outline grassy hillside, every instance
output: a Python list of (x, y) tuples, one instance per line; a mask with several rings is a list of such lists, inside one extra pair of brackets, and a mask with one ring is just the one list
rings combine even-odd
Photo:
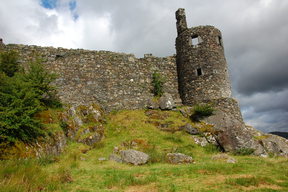
[[(127, 111), (113, 112), (107, 116), (105, 128), (105, 139), (100, 143), (96, 144), (93, 148), (79, 143), (69, 143), (64, 153), (57, 157), (44, 157), (38, 160), (30, 160), (4, 161), (0, 162), (0, 191), (69, 191), (81, 192), (96, 191), (124, 191), (128, 192), (187, 191), (260, 191), (266, 192), (279, 191), (288, 191), (288, 159), (277, 157), (264, 158), (251, 156), (232, 156), (238, 161), (233, 164), (220, 160), (212, 160), (211, 156), (220, 153), (214, 146), (201, 147), (196, 145), (189, 134), (179, 130), (180, 126), (185, 125), (189, 120), (185, 118), (178, 112), (166, 111), (150, 111), (148, 115), (143, 109), (134, 111)], [(116, 149), (127, 149), (131, 148), (148, 153), (152, 157), (148, 165), (136, 166), (122, 164), (107, 160), (102, 160), (102, 158), (108, 159), (110, 154)], [(194, 164), (172, 165), (165, 162), (165, 154), (170, 152), (178, 152), (193, 156)]]

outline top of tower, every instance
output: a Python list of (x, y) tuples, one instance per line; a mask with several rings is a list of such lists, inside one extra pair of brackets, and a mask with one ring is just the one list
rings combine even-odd
[(177, 24), (177, 29), (178, 35), (180, 34), (187, 29), (187, 23), (186, 19), (185, 10), (184, 8), (179, 8), (176, 12), (175, 14), (176, 16), (177, 21), (176, 26)]
[(6, 45), (3, 43), (3, 40), (4, 39), (0, 38), (0, 48), (2, 48)]
[(181, 18), (179, 17), (184, 17), (182, 16), (186, 17), (185, 13), (185, 9), (183, 8), (179, 8), (176, 12), (176, 18), (177, 20)]

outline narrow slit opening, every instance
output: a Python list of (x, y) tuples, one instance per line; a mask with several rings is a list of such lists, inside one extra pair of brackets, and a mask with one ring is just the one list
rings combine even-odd
[(199, 76), (203, 75), (203, 72), (201, 68), (197, 68), (196, 73), (197, 71), (197, 76)]

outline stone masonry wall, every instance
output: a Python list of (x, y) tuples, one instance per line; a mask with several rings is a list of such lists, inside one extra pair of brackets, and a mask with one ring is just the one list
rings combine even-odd
[(20, 61), (23, 65), (36, 56), (43, 58), (44, 64), (48, 70), (57, 74), (58, 76), (56, 83), (58, 87), (58, 93), (61, 100), (65, 103), (75, 105), (93, 103), (98, 103), (105, 109), (109, 111), (121, 109), (135, 109), (145, 107), (147, 100), (153, 96), (152, 91), (153, 88), (151, 83), (153, 72), (159, 72), (166, 79), (164, 87), (165, 92), (171, 93), (174, 99), (179, 99), (178, 90), (177, 74), (175, 57), (170, 57), (158, 58), (148, 54), (143, 58), (137, 58), (131, 54), (117, 53), (106, 51), (93, 51), (78, 49), (69, 49), (21, 45), (9, 44), (4, 47), (5, 50), (14, 50), (18, 52), (21, 59)]
[(193, 104), (220, 98), (231, 97), (231, 91), (230, 82), (228, 74), (227, 64), (225, 58), (221, 32), (213, 26), (200, 26), (187, 29), (180, 34), (178, 36), (176, 40), (177, 60), (177, 66), (179, 82), (179, 89), (181, 98), (184, 104)]

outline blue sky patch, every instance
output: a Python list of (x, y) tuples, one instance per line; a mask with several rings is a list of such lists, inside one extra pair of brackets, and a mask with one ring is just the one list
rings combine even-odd
[(77, 1), (75, 0), (70, 0), (68, 6), (69, 4), (69, 9), (72, 15), (74, 21), (76, 21), (79, 17), (78, 13), (77, 12)]
[(41, 6), (48, 9), (54, 9), (58, 6), (57, 5), (58, 0), (40, 0), (41, 2)]
[(73, 20), (76, 21), (79, 17), (80, 16), (76, 13), (75, 13), (71, 16), (73, 16)]
[(77, 6), (77, 2), (74, 0), (69, 2), (69, 7), (70, 11), (71, 11), (75, 10)]

